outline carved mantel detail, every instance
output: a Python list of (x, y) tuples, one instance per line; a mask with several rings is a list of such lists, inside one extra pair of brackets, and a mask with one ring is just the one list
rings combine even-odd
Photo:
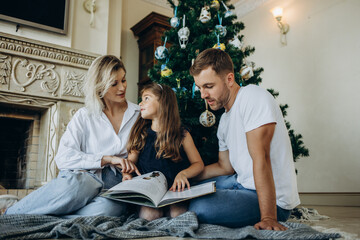
[[(60, 80), (58, 74), (54, 71), (55, 65), (46, 66), (45, 64), (39, 64), (37, 65), (33, 63), (29, 63), (28, 59), (19, 60), (21, 59), (15, 59), (11, 74), (12, 79), (17, 86), (21, 87), (21, 91), (26, 91), (25, 87), (29, 86), (29, 85), (38, 80), (41, 81), (41, 86), (40, 84), (42, 90), (50, 93), (54, 96), (56, 96), (56, 92), (60, 84)], [(25, 75), (26, 80), (22, 83), (17, 77), (16, 71), (19, 66), (25, 68), (26, 68)]]
[(11, 60), (9, 56), (4, 55), (0, 54), (0, 84), (5, 85), (6, 85), (10, 82), (9, 81), (11, 70)]
[(66, 95), (78, 97), (84, 97), (83, 88), (83, 86), (85, 79), (86, 74), (84, 73), (80, 73), (80, 74), (73, 72), (66, 72), (66, 80), (64, 85), (63, 94)]
[(0, 51), (19, 55), (23, 55), (32, 56), (37, 58), (41, 58), (48, 61), (56, 62), (60, 64), (71, 65), (78, 65), (83, 68), (87, 69), (91, 65), (92, 61), (98, 56), (95, 54), (90, 54), (85, 52), (72, 49), (51, 44), (19, 37), (4, 33), (0, 33)]

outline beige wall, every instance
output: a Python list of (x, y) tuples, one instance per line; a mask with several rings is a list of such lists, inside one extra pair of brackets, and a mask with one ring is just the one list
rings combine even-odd
[(167, 16), (172, 16), (173, 14), (170, 8), (167, 9), (159, 6), (150, 4), (146, 1), (138, 0), (123, 0), (123, 9), (121, 41), (121, 55), (127, 70), (127, 76), (128, 84), (127, 97), (129, 100), (137, 103), (137, 87), (138, 75), (139, 53), (137, 39), (134, 35), (130, 28), (132, 27), (153, 11)]
[[(277, 102), (289, 104), (288, 119), (295, 130), (303, 135), (305, 145), (310, 149), (310, 157), (301, 159), (296, 164), (298, 171), (298, 184), (300, 192), (360, 192), (360, 94), (360, 33), (358, 24), (360, 20), (360, 0), (270, 0), (240, 19), (245, 23), (246, 28), (243, 32), (246, 44), (254, 46), (256, 50), (250, 59), (266, 70), (262, 73), (263, 82), (262, 87), (273, 88), (281, 93)], [(290, 24), (290, 30), (287, 36), (288, 46), (280, 46), (280, 35), (274, 19), (269, 11), (276, 6), (284, 6), (284, 20)]]

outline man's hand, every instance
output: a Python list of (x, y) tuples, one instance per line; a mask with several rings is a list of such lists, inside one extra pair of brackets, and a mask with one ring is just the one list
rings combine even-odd
[(171, 188), (169, 189), (172, 191), (176, 191), (177, 188), (179, 192), (185, 190), (186, 185), (189, 190), (190, 188), (190, 184), (187, 178), (184, 173), (180, 172), (179, 172), (176, 177), (175, 176), (174, 182)]
[(275, 220), (270, 218), (265, 218), (261, 220), (261, 221), (254, 225), (254, 228), (258, 230), (267, 230), (284, 231), (288, 229), (284, 226), (280, 224)]

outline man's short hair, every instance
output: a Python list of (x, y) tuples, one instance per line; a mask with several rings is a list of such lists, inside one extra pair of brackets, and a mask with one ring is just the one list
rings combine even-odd
[(217, 75), (223, 75), (229, 73), (229, 72), (234, 73), (234, 68), (232, 60), (230, 56), (225, 52), (219, 49), (210, 48), (201, 52), (197, 57), (190, 69), (190, 75), (195, 76), (199, 75), (202, 71), (210, 67), (215, 71)]

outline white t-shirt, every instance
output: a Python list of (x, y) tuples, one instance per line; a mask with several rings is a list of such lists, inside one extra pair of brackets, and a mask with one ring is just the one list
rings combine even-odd
[(68, 169), (73, 170), (80, 169), (89, 170), (96, 173), (100, 178), (101, 168), (101, 160), (104, 155), (111, 155), (126, 158), (127, 156), (127, 151), (126, 147), (132, 126), (133, 126), (139, 114), (140, 110), (139, 106), (128, 101), (128, 107), (124, 114), (120, 129), (118, 133), (115, 132), (113, 126), (103, 111), (101, 115), (97, 116), (93, 114), (89, 115), (88, 110), (84, 107), (78, 110), (68, 124), (65, 132), (61, 138), (57, 154), (55, 157), (56, 164), (60, 170)]
[(284, 121), (281, 110), (272, 95), (264, 89), (255, 85), (249, 85), (245, 87), (241, 87), (237, 95), (234, 103), (230, 110), (222, 115), (219, 125), (217, 134), (219, 141), (219, 151), (224, 151), (229, 150), (229, 159), (234, 169), (238, 175), (237, 180), (243, 187), (255, 190), (255, 186), (253, 172), (253, 162), (247, 147), (246, 133), (263, 125), (270, 123), (276, 123), (274, 134), (270, 146), (270, 155), (271, 163), (275, 185), (277, 205), (284, 209), (292, 209), (300, 203), (297, 187), (296, 176), (293, 160), (291, 145), (287, 130)]

